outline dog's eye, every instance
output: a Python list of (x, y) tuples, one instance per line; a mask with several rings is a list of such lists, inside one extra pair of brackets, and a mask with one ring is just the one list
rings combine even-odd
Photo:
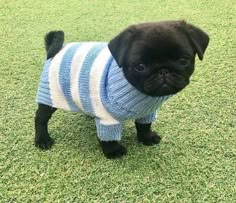
[(188, 66), (190, 62), (190, 59), (188, 58), (183, 57), (178, 60), (180, 64), (180, 65), (184, 66)]
[(146, 67), (144, 64), (138, 64), (135, 68), (135, 69), (137, 72), (141, 72), (145, 71)]

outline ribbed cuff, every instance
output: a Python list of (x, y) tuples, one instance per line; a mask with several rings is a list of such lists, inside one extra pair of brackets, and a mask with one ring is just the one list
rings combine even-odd
[(136, 120), (137, 123), (143, 124), (152, 123), (156, 118), (156, 112), (152, 113), (144, 117), (137, 119)]
[(121, 123), (112, 125), (106, 125), (100, 124), (100, 120), (98, 119), (96, 119), (96, 125), (97, 131), (97, 135), (100, 141), (120, 141), (121, 139), (122, 124)]

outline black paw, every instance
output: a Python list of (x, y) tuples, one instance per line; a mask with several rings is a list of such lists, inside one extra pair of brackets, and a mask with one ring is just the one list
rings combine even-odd
[(35, 141), (35, 146), (41, 149), (46, 150), (50, 149), (54, 143), (54, 139), (53, 139), (49, 136), (36, 136)]
[(108, 159), (112, 159), (119, 158), (128, 153), (127, 152), (127, 151), (125, 147), (120, 144), (116, 141), (100, 141), (100, 144), (102, 148), (104, 154)]
[(161, 137), (155, 132), (148, 132), (150, 133), (146, 133), (145, 135), (138, 135), (138, 141), (144, 144), (144, 145), (151, 146), (157, 144), (159, 144), (161, 140)]

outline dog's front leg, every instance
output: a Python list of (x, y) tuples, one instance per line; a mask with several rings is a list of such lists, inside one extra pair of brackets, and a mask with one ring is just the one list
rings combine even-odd
[(135, 124), (137, 132), (137, 137), (139, 142), (143, 143), (145, 145), (149, 146), (157, 144), (161, 143), (160, 142), (161, 138), (157, 133), (152, 131), (151, 128), (152, 123), (156, 118), (156, 112), (154, 112), (142, 118), (137, 119), (135, 120)]
[(149, 146), (153, 145), (158, 144), (160, 143), (161, 137), (155, 132), (151, 130), (151, 128), (152, 122), (156, 120), (156, 112), (153, 112), (146, 116), (135, 120), (135, 124), (137, 132), (137, 137), (139, 142), (143, 143), (145, 145)]
[(123, 146), (117, 141), (100, 141), (99, 139), (100, 145), (104, 154), (108, 159), (112, 159), (119, 158), (126, 154), (127, 154), (127, 149)]
[(138, 141), (144, 144), (145, 145), (149, 146), (157, 144), (161, 143), (160, 142), (161, 138), (157, 133), (152, 131), (151, 129), (151, 125), (152, 123), (143, 124), (141, 123), (135, 122), (136, 129), (137, 131), (137, 135)]
[(100, 145), (104, 154), (107, 158), (112, 159), (119, 158), (126, 154), (127, 154), (127, 152), (126, 148), (119, 143), (119, 142), (121, 138), (122, 124), (118, 123), (114, 124), (107, 125), (109, 124), (103, 124), (100, 119), (96, 119), (96, 121), (97, 133)]
[(48, 122), (52, 115), (56, 110), (56, 108), (53, 108), (49, 106), (41, 104), (39, 104), (36, 112), (35, 121), (35, 146), (42, 149), (48, 149), (53, 145), (54, 141), (49, 135), (48, 130)]

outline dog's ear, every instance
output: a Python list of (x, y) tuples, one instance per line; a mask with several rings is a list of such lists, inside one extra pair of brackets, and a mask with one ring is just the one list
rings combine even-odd
[(131, 26), (124, 30), (109, 42), (108, 47), (112, 55), (116, 61), (120, 68), (121, 67), (125, 65), (125, 59), (127, 58), (126, 56), (132, 43), (133, 42), (136, 31), (136, 30), (135, 26)]
[(195, 51), (198, 55), (198, 58), (201, 60), (203, 60), (203, 56), (205, 51), (207, 47), (209, 42), (209, 38), (208, 34), (204, 32), (204, 31), (197, 27), (191, 24), (188, 24), (183, 21), (181, 23), (184, 28), (184, 30), (188, 37)]

